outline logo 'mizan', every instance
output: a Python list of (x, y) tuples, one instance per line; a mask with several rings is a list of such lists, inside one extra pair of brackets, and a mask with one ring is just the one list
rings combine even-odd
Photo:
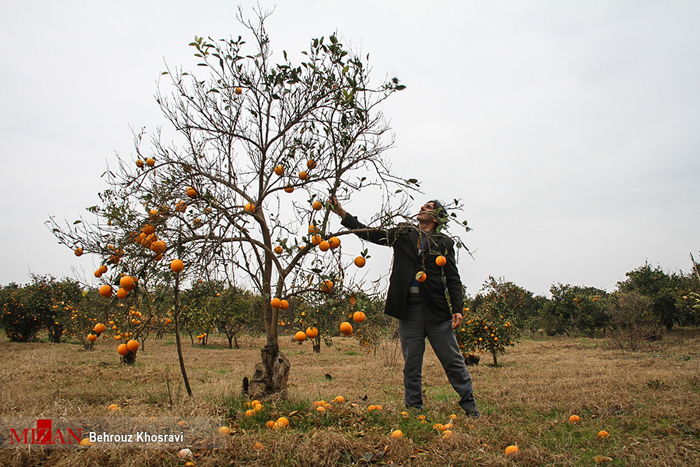
[(54, 432), (51, 419), (37, 419), (37, 428), (25, 428), (19, 435), (15, 429), (10, 429), (10, 444), (30, 444), (45, 445), (68, 444), (80, 444), (82, 433), (82, 428), (77, 429), (77, 433), (73, 430), (65, 428), (63, 433), (58, 427)]

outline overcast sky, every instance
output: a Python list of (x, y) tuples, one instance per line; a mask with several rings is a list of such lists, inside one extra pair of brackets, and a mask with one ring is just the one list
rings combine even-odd
[[(428, 198), (463, 199), (466, 208), (461, 214), (475, 230), (462, 237), (475, 256), (460, 256), (459, 268), (469, 293), (476, 294), (489, 275), (512, 281), (537, 294), (547, 295), (551, 285), (559, 283), (614, 289), (617, 281), (646, 261), (670, 271), (690, 271), (690, 254), (700, 250), (700, 1), (375, 1), (280, 1), (267, 26), (275, 52), (307, 50), (310, 39), (337, 31), (345, 44), (369, 56), (376, 81), (396, 75), (408, 88), (392, 96), (383, 108), (397, 140), (388, 154), (399, 174), (420, 179), (425, 196), (416, 198), (416, 211)], [(86, 213), (84, 207), (97, 203), (97, 193), (107, 187), (99, 175), (120, 156), (132, 157), (132, 127), (152, 129), (164, 123), (153, 96), (165, 64), (195, 68), (189, 43), (195, 35), (226, 38), (244, 33), (235, 18), (236, 1), (3, 1), (0, 24), (0, 183), (5, 197), (0, 205), (0, 284), (28, 282), (30, 273), (64, 276), (95, 269), (95, 263), (59, 245), (44, 223), (50, 215), (71, 221)], [(388, 272), (390, 252), (370, 247), (369, 275)], [(375, 213), (374, 205), (357, 201), (344, 206), (362, 219)], [(239, 2), (248, 13), (253, 2)]]

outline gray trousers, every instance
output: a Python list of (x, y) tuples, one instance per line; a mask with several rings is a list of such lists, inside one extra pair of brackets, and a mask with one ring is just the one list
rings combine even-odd
[(475, 411), (477, 407), (473, 392), (472, 381), (459, 348), (452, 326), (452, 320), (436, 323), (430, 323), (425, 320), (422, 305), (408, 306), (406, 318), (399, 320), (399, 333), (404, 361), (404, 375), (405, 403), (406, 407), (423, 408), (422, 388), (422, 369), (425, 346), (425, 338), (427, 337), (446, 374), (449, 381), (454, 389), (460, 396), (459, 405), (467, 412)]

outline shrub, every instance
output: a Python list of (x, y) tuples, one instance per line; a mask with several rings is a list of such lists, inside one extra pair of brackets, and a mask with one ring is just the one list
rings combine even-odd
[(662, 330), (653, 310), (653, 301), (645, 295), (634, 293), (619, 293), (610, 300), (607, 311), (613, 327), (611, 334), (613, 338), (622, 349), (636, 350), (643, 341), (660, 339)]

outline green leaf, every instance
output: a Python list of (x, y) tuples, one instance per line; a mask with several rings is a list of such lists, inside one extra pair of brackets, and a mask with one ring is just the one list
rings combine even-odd
[(81, 220), (77, 220), (73, 222), (73, 225), (78, 224), (82, 222)]

